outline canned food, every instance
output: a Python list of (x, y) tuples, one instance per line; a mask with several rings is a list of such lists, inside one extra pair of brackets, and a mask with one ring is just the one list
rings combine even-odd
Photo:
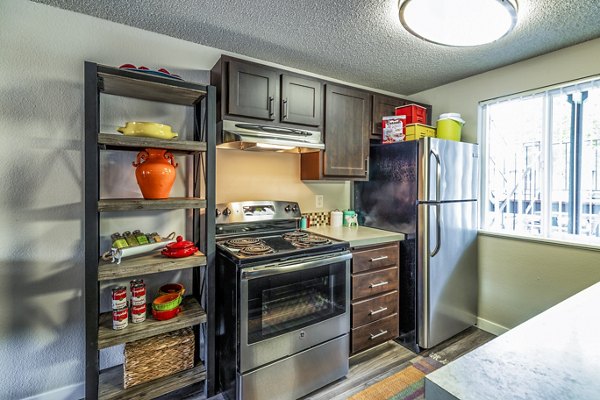
[(146, 288), (144, 282), (138, 283), (133, 283), (133, 280), (130, 287), (131, 293), (131, 302), (132, 306), (137, 306), (142, 304), (146, 305)]
[(117, 286), (112, 289), (112, 309), (115, 310), (125, 308), (127, 307), (127, 290), (125, 286)]
[(142, 322), (146, 320), (146, 314), (147, 308), (145, 303), (138, 305), (133, 305), (131, 309), (131, 315), (132, 323), (138, 323)]
[(113, 329), (116, 330), (120, 330), (126, 328), (128, 325), (128, 309), (126, 306), (125, 308), (117, 309), (112, 311), (113, 321)]

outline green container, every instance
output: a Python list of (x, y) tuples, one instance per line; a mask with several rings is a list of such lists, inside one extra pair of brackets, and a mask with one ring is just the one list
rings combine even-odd
[(448, 113), (444, 114), (441, 114), (437, 122), (437, 138), (449, 140), (460, 141), (461, 139), (462, 127), (465, 122), (458, 113)]
[(350, 226), (349, 222), (349, 218), (351, 218), (355, 216), (355, 211), (351, 210), (345, 210), (347, 211), (343, 211), (343, 226), (347, 227)]

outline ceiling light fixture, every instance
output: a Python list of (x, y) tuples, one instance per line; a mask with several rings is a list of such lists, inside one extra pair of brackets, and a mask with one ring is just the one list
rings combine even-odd
[(475, 46), (490, 43), (503, 37), (513, 29), (517, 20), (517, 6), (515, 0), (399, 0), (399, 14), (402, 25), (411, 33), (425, 40), (438, 44), (450, 46)]

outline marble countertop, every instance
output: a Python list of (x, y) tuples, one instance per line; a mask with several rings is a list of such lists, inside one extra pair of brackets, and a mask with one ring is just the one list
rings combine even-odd
[(427, 400), (454, 399), (472, 400), (543, 399), (600, 399), (600, 288), (599, 282), (540, 314), (427, 376), (425, 382), (425, 393)]
[(401, 233), (386, 231), (383, 230), (360, 226), (356, 227), (342, 227), (320, 226), (318, 227), (311, 227), (305, 230), (312, 232), (328, 237), (349, 242), (351, 247), (374, 245), (390, 242), (404, 240), (405, 235)]

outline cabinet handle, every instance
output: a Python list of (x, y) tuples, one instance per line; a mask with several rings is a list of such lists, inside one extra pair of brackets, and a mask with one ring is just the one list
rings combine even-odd
[(388, 281), (385, 281), (377, 283), (372, 283), (368, 286), (371, 288), (373, 288), (383, 286), (388, 284), (389, 283)]
[(374, 262), (383, 260), (388, 259), (388, 256), (378, 256), (380, 257), (375, 257), (370, 259), (370, 262)]
[(286, 99), (284, 100), (283, 101), (283, 118), (284, 120), (288, 118), (288, 100)]
[(374, 315), (385, 311), (389, 308), (385, 307), (380, 307), (380, 309), (373, 311), (372, 309), (369, 314), (370, 315)]
[(274, 101), (274, 97), (270, 96), (269, 97), (269, 102), (268, 107), (269, 115), (271, 118), (274, 114), (273, 109)]
[(376, 334), (370, 334), (370, 340), (373, 340), (388, 333), (388, 331), (386, 330), (380, 330), (380, 332)]

